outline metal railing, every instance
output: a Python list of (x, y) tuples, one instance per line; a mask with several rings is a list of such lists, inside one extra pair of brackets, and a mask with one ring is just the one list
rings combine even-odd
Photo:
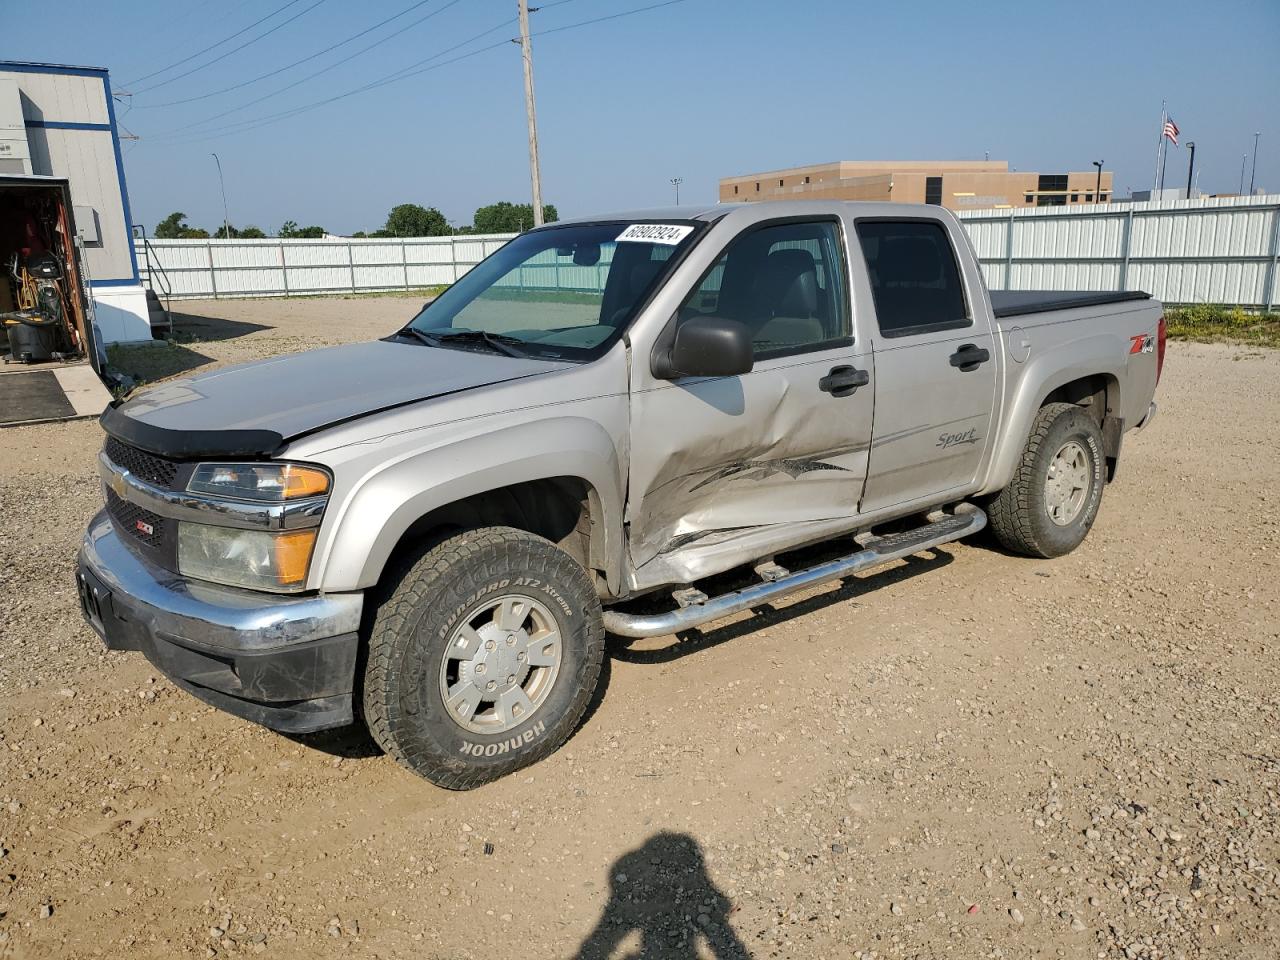
[(151, 240), (147, 237), (144, 226), (134, 225), (133, 230), (135, 253), (141, 255), (139, 272), (145, 285), (153, 290), (157, 288), (164, 297), (164, 308), (167, 314), (171, 310), (169, 301), (172, 297), (172, 284), (165, 268), (156, 255)]

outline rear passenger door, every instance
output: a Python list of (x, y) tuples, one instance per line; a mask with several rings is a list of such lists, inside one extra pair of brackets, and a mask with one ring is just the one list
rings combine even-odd
[(934, 218), (856, 219), (856, 245), (865, 261), (877, 320), (871, 327), (875, 356), (875, 413), (867, 482), (862, 507), (865, 512), (958, 491), (961, 496), (973, 483), (988, 446), (995, 396), (997, 363), (990, 318), (976, 264), (967, 273), (956, 254), (957, 246), (965, 243), (958, 225)]

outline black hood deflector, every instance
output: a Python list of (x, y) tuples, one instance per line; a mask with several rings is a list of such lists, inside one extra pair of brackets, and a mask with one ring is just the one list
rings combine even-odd
[(256, 458), (272, 457), (282, 449), (285, 438), (278, 432), (260, 429), (180, 430), (160, 427), (132, 418), (120, 411), (117, 404), (111, 404), (100, 417), (100, 424), (107, 434), (122, 442), (150, 453), (170, 459), (217, 458), (243, 457)]

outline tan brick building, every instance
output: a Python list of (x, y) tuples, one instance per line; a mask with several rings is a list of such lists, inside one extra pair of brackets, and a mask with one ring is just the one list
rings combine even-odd
[(1097, 190), (1098, 170), (1050, 174), (1009, 170), (1005, 161), (840, 161), (725, 178), (719, 181), (719, 198), (721, 202), (803, 199), (865, 200), (939, 204), (950, 209), (999, 208), (1109, 202), (1112, 197), (1112, 173), (1101, 172), (1101, 189)]

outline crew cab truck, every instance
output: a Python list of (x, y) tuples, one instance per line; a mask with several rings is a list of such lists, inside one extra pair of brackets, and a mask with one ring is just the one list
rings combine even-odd
[[(573, 732), (597, 686), (606, 635), (659, 636), (690, 629), (810, 586), (971, 535), (989, 523), (1005, 548), (1034, 557), (1056, 557), (1078, 546), (1094, 523), (1106, 483), (1115, 476), (1125, 432), (1151, 421), (1166, 339), (1160, 305), (1142, 293), (989, 293), (960, 222), (940, 207), (808, 201), (666, 209), (555, 223), (512, 239), (386, 339), (307, 352), (167, 382), (106, 410), (99, 466), (107, 505), (88, 527), (77, 572), (84, 614), (110, 648), (140, 650), (179, 686), (212, 705), (284, 732), (307, 732), (362, 721), (384, 750), (419, 775), (450, 789), (471, 788), (549, 755)], [(822, 542), (828, 560), (789, 570), (787, 553)], [(717, 594), (706, 578), (746, 571), (745, 586)]]

